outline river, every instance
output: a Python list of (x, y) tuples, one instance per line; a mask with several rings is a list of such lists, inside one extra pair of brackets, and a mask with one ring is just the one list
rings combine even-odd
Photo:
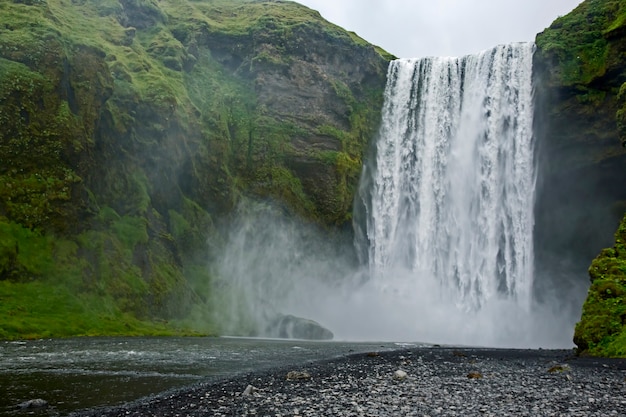
[(40, 398), (48, 402), (49, 406), (34, 413), (41, 416), (62, 416), (81, 409), (120, 404), (154, 394), (199, 382), (277, 366), (297, 365), (305, 362), (336, 357), (352, 353), (398, 349), (400, 345), (393, 343), (320, 342), (293, 340), (231, 338), (75, 338), (26, 341), (0, 341), (0, 415), (5, 416), (32, 413), (33, 409), (20, 411), (18, 405), (25, 401)]

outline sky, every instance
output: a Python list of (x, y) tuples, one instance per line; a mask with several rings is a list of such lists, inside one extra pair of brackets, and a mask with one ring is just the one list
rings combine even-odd
[(295, 0), (317, 11), (327, 20), (357, 34), (369, 42), (379, 46), (398, 57), (407, 58), (415, 58), (427, 56), (461, 56), (471, 54), (502, 44), (514, 42), (534, 41), (535, 35), (550, 25), (552, 21), (574, 9), (583, 0)]

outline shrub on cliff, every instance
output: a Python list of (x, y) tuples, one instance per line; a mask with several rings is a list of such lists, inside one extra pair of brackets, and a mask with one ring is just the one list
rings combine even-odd
[(615, 245), (611, 248), (604, 249), (594, 260), (589, 269), (589, 275), (592, 283), (583, 307), (582, 317), (575, 330), (574, 341), (578, 347), (580, 353), (601, 356), (617, 356), (626, 357), (626, 217), (625, 215), (615, 235)]

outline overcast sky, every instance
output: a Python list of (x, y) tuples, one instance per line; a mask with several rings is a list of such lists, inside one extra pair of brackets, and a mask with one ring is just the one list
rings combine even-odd
[(324, 18), (348, 30), (353, 31), (366, 40), (381, 47), (399, 57), (448, 56), (460, 56), (475, 53), (505, 43), (524, 41), (534, 41), (535, 35), (550, 25), (552, 21), (574, 9), (583, 0), (295, 0), (320, 12)]

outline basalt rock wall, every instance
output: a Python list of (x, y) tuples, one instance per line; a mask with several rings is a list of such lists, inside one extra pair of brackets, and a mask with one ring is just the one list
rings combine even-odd
[[(624, 121), (626, 97), (626, 1), (586, 0), (569, 14), (559, 18), (536, 38), (537, 48), (534, 62), (536, 111), (535, 128), (538, 150), (538, 184), (535, 235), (535, 249), (537, 265), (536, 293), (539, 298), (548, 291), (556, 291), (559, 299), (572, 301), (574, 306), (581, 305), (590, 282), (587, 269), (602, 247), (613, 246), (613, 235), (626, 211), (626, 133)], [(574, 339), (583, 352), (598, 346), (605, 336), (615, 336), (620, 330), (594, 332), (594, 336), (583, 334), (588, 320), (596, 322), (590, 305), (596, 298), (598, 273), (591, 275), (592, 286)]]

